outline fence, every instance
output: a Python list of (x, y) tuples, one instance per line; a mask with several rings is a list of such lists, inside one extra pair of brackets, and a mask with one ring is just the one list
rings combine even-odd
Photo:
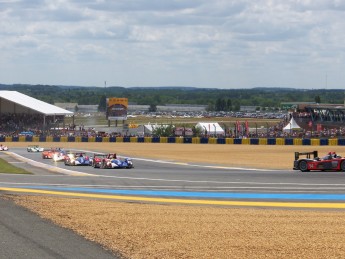
[(101, 137), (61, 136), (11, 136), (5, 137), (0, 137), (0, 142), (111, 142), (144, 143), (170, 143), (193, 144), (222, 144), (245, 145), (294, 145), (317, 146), (345, 146), (345, 139), (335, 138), (329, 139), (325, 138), (319, 139), (284, 138), (221, 138), (187, 137)]

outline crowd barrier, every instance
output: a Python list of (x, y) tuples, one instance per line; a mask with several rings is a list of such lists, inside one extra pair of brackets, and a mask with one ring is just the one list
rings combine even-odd
[(190, 137), (125, 137), (94, 137), (72, 136), (12, 136), (5, 137), (0, 137), (0, 142), (117, 142), (140, 143), (179, 143), (184, 144), (212, 144), (257, 145), (294, 145), (317, 146), (335, 146), (339, 145), (341, 146), (345, 145), (345, 139), (337, 138), (306, 139), (296, 138), (234, 138)]

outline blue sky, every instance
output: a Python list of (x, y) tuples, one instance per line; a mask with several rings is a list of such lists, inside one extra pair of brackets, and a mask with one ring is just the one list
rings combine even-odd
[(326, 89), (345, 88), (345, 0), (255, 0), (192, 0), (93, 0), (0, 0), (0, 83), (12, 84), (16, 83), (95, 86), (103, 87), (106, 80), (108, 86), (185, 86), (219, 88), (288, 87), (312, 89)]

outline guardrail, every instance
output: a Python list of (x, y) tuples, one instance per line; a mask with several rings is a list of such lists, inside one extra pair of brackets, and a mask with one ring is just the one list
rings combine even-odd
[(339, 145), (341, 146), (345, 145), (345, 139), (335, 138), (330, 139), (326, 138), (316, 139), (286, 138), (216, 138), (194, 137), (100, 137), (62, 136), (12, 136), (7, 137), (0, 137), (0, 142), (117, 142), (140, 143), (164, 143), (199, 144), (230, 144), (239, 145), (237, 144), (246, 145), (295, 145), (318, 146), (335, 146)]

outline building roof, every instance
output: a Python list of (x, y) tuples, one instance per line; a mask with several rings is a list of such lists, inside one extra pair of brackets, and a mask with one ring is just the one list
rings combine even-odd
[(71, 115), (74, 113), (69, 111), (53, 105), (42, 101), (23, 94), (19, 92), (15, 91), (0, 91), (0, 99), (4, 99), (15, 104), (16, 105), (32, 110), (45, 115)]

